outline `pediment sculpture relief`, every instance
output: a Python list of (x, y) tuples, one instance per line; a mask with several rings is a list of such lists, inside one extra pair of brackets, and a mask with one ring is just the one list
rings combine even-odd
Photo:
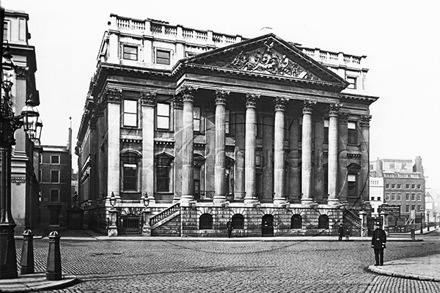
[(273, 42), (269, 43), (266, 40), (265, 44), (266, 48), (257, 49), (250, 51), (242, 51), (229, 62), (223, 63), (223, 67), (241, 70), (251, 72), (256, 72), (297, 78), (311, 80), (320, 80), (315, 75), (307, 71), (302, 67), (288, 58), (288, 57), (277, 52), (273, 48)]

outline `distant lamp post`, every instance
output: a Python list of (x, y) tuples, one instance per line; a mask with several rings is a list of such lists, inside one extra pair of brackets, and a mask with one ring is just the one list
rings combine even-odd
[(423, 208), (420, 208), (421, 217), (421, 221), (420, 232), (422, 236), (423, 233), (423, 221), (424, 217)]
[(144, 206), (144, 208), (142, 212), (142, 218), (143, 222), (142, 229), (142, 235), (147, 236), (151, 236), (150, 216), (150, 209), (148, 208), (150, 199), (149, 201), (148, 194), (146, 193), (141, 197), (141, 201)]
[(0, 205), (1, 209), (0, 216), (0, 279), (9, 279), (18, 277), (17, 273), (16, 254), (14, 235), (15, 223), (11, 211), (11, 169), (12, 147), (15, 143), (14, 132), (22, 126), (24, 131), (30, 134), (34, 134), (36, 123), (31, 122), (36, 120), (39, 115), (38, 111), (34, 105), (26, 105), (20, 115), (15, 115), (12, 108), (11, 93), (15, 71), (15, 66), (12, 60), (12, 56), (9, 51), (9, 47), (3, 48), (1, 83), (2, 93), (0, 107), (1, 116), (0, 127), (0, 146), (1, 168), (1, 178)]
[(109, 211), (109, 218), (108, 236), (116, 236), (118, 235), (117, 224), (117, 217), (118, 213), (116, 208), (115, 207), (117, 200), (117, 199), (113, 192), (111, 193), (111, 197), (109, 197), (109, 201), (111, 206), (111, 208)]

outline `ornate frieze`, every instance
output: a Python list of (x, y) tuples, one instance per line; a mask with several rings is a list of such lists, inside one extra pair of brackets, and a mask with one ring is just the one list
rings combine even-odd
[(229, 91), (217, 90), (216, 90), (215, 94), (216, 98), (215, 101), (216, 105), (225, 105), (226, 103), (226, 99), (228, 95), (229, 97), (230, 92)]
[(16, 71), (16, 79), (19, 80), (25, 80), (27, 79), (29, 74), (29, 70), (25, 67), (17, 67), (15, 73)]
[(307, 71), (295, 62), (290, 59), (285, 55), (274, 50), (274, 42), (271, 40), (266, 40), (263, 48), (260, 48), (249, 51), (242, 51), (237, 55), (232, 57), (232, 59), (224, 60), (220, 60), (213, 65), (249, 72), (252, 72), (268, 74), (310, 80), (320, 80), (315, 75)]
[(259, 100), (260, 96), (260, 95), (248, 93), (246, 96), (246, 107), (249, 108), (255, 108), (258, 100)]
[(287, 98), (281, 97), (276, 97), (275, 104), (275, 111), (283, 111), (285, 110), (286, 104), (288, 100)]
[(308, 100), (304, 100), (303, 110), (303, 114), (312, 114), (313, 109), (314, 105), (315, 107), (316, 101)]
[(361, 127), (369, 127), (370, 125), (370, 121), (372, 117), (371, 115), (362, 115), (360, 118), (360, 123)]
[(106, 89), (103, 96), (106, 101), (116, 103), (120, 103), (122, 96), (122, 90), (117, 88), (106, 88)]
[(140, 94), (140, 98), (142, 106), (147, 106), (154, 107), (156, 103), (156, 93), (150, 92), (143, 92)]
[(183, 86), (179, 92), (179, 94), (182, 98), (183, 103), (184, 102), (188, 101), (189, 102), (193, 102), (194, 100), (195, 93), (197, 90), (197, 88), (190, 86)]

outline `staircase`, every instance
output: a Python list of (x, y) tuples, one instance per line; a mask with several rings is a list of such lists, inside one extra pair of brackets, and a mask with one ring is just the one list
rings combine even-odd
[(358, 228), (361, 234), (361, 236), (365, 236), (367, 232), (367, 228), (366, 227), (362, 227), (362, 220), (359, 216), (349, 209), (345, 208), (343, 213), (343, 217), (345, 221), (349, 222), (352, 226)]
[(181, 212), (180, 207), (180, 203), (177, 203), (173, 205), (154, 216), (150, 218), (150, 223), (151, 229), (154, 229), (162, 225), (176, 217), (180, 215)]

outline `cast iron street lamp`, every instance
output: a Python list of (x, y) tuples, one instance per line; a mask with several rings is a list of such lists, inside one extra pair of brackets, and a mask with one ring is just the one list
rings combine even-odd
[(13, 84), (12, 80), (15, 73), (15, 67), (12, 61), (12, 56), (9, 51), (9, 47), (6, 47), (2, 56), (2, 63), (1, 86), (3, 92), (0, 105), (1, 110), (0, 133), (1, 180), (0, 203), (0, 279), (9, 279), (18, 277), (17, 273), (16, 254), (14, 235), (15, 223), (11, 211), (11, 157), (12, 147), (15, 143), (14, 132), (22, 126), (27, 133), (35, 132), (36, 122), (39, 115), (37, 110), (34, 105), (27, 103), (20, 115), (15, 115), (11, 106), (12, 102), (10, 93)]

